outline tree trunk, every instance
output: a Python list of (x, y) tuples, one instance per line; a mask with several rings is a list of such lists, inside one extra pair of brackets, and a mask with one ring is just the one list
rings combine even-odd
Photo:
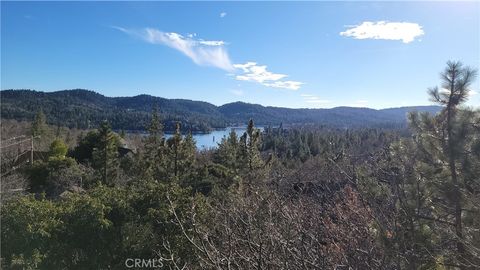
[(447, 107), (447, 131), (448, 139), (447, 143), (448, 151), (448, 158), (449, 168), (454, 188), (454, 215), (455, 233), (458, 239), (456, 240), (457, 252), (461, 257), (464, 252), (464, 247), (462, 241), (463, 237), (462, 228), (462, 219), (461, 196), (455, 160), (455, 154), (453, 137), (453, 125), (452, 121), (454, 110), (454, 106), (452, 99), (455, 88), (455, 74), (453, 74), (452, 77), (450, 97)]
[(104, 178), (104, 184), (107, 185), (107, 179), (108, 155), (107, 149), (108, 143), (108, 138), (106, 134), (104, 140), (105, 141), (104, 150)]

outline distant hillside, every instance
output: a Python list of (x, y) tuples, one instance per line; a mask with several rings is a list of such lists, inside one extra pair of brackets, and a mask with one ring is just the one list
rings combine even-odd
[(87, 128), (96, 127), (102, 121), (106, 119), (111, 123), (114, 129), (137, 130), (143, 130), (148, 125), (153, 105), (157, 105), (163, 117), (166, 130), (173, 130), (175, 121), (180, 121), (184, 130), (201, 131), (207, 131), (212, 128), (221, 128), (233, 124), (245, 124), (251, 117), (258, 125), (299, 124), (312, 123), (338, 127), (389, 127), (404, 126), (406, 122), (406, 114), (410, 111), (426, 111), (434, 114), (439, 111), (441, 107), (435, 106), (406, 107), (378, 110), (363, 108), (341, 107), (329, 109), (293, 109), (277, 107), (268, 107), (240, 102), (226, 104), (218, 107), (212, 104), (204, 102), (180, 99), (168, 99), (146, 95), (140, 95), (132, 97), (107, 97), (89, 90), (76, 89), (53, 92), (42, 92), (30, 90), (4, 90), (0, 92), (1, 98), (1, 117), (5, 119), (31, 120), (41, 107), (51, 124), (80, 128)]
[(141, 95), (133, 97), (106, 97), (93, 91), (76, 89), (53, 92), (43, 92), (28, 90), (7, 90), (1, 91), (1, 116), (6, 119), (31, 120), (40, 107), (44, 111), (50, 124), (81, 128), (95, 127), (105, 119), (109, 121), (114, 129), (137, 130), (142, 130), (148, 125), (154, 103), (158, 106), (159, 110), (163, 117), (166, 130), (174, 130), (174, 123), (179, 120), (185, 130), (190, 129), (196, 131), (206, 131), (212, 128), (226, 127), (226, 120), (218, 111), (217, 107), (208, 103), (188, 100), (176, 99), (171, 100), (147, 95)]
[(231, 121), (236, 122), (245, 122), (245, 119), (253, 118), (257, 123), (264, 124), (274, 124), (285, 123), (289, 124), (300, 123), (312, 123), (338, 127), (392, 127), (405, 125), (407, 113), (411, 111), (424, 111), (435, 114), (442, 108), (438, 106), (426, 106), (406, 107), (378, 110), (367, 108), (345, 107), (339, 107), (328, 109), (295, 109), (276, 107), (266, 107), (259, 105), (240, 102), (236, 102), (223, 105), (218, 108), (220, 112)]

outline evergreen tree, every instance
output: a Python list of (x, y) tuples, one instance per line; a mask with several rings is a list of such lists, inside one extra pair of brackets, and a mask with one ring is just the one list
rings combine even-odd
[(180, 150), (179, 155), (178, 170), (180, 175), (184, 175), (190, 170), (194, 167), (195, 162), (196, 144), (191, 132), (190, 132), (183, 138), (181, 146), (181, 152)]
[(167, 149), (168, 157), (166, 160), (166, 167), (167, 177), (170, 179), (180, 180), (185, 181), (192, 172), (194, 168), (196, 147), (195, 146), (195, 142), (191, 133), (184, 137), (181, 134), (181, 128), (180, 123), (177, 123), (175, 134), (171, 138), (167, 140)]
[(444, 243), (454, 243), (455, 248), (445, 247), (445, 251), (455, 250), (452, 255), (447, 251), (447, 260), (461, 268), (472, 266), (472, 251), (478, 248), (478, 243), (474, 244), (475, 237), (470, 233), (473, 228), (466, 228), (466, 217), (471, 213), (478, 213), (479, 207), (472, 204), (480, 190), (478, 180), (472, 181), (469, 169), (480, 166), (480, 163), (471, 164), (479, 160), (475, 158), (473, 146), (478, 144), (479, 136), (474, 123), (478, 123), (478, 112), (471, 111), (460, 106), (467, 100), (469, 93), (469, 88), (476, 76), (476, 70), (464, 66), (459, 62), (449, 62), (445, 70), (441, 74), (442, 83), (440, 90), (437, 86), (428, 90), (433, 101), (444, 106), (443, 110), (437, 115), (433, 117), (427, 114), (410, 114), (410, 120), (414, 133), (414, 139), (417, 144), (421, 161), (418, 166), (419, 174), (427, 180), (431, 189), (431, 204), (433, 217), (441, 217), (445, 224), (451, 224), (451, 227), (442, 228), (443, 233), (438, 236), (444, 238)]
[(46, 117), (42, 109), (40, 109), (35, 116), (35, 117), (32, 123), (31, 132), (32, 136), (36, 137), (37, 136), (42, 136), (46, 135), (48, 131), (48, 127), (46, 121)]
[(222, 139), (221, 143), (218, 146), (215, 157), (215, 161), (234, 171), (236, 171), (239, 165), (238, 163), (239, 155), (239, 140), (237, 135), (234, 129), (232, 129), (227, 137)]
[(118, 148), (119, 140), (117, 136), (112, 131), (110, 125), (105, 120), (100, 127), (98, 131), (99, 140), (96, 146), (93, 151), (93, 159), (95, 168), (100, 171), (102, 175), (102, 181), (104, 184), (113, 185), (118, 173)]
[(246, 132), (241, 136), (240, 141), (239, 161), (240, 165), (240, 174), (242, 177), (243, 181), (241, 181), (239, 186), (240, 190), (243, 190), (245, 195), (248, 195), (251, 191), (253, 187), (253, 184), (266, 176), (265, 165), (260, 155), (260, 131), (255, 128), (253, 120), (251, 119), (248, 124)]
[(93, 161), (93, 152), (94, 150), (97, 146), (99, 142), (99, 136), (98, 131), (90, 131), (85, 135), (84, 136), (83, 132), (77, 137), (78, 145), (74, 148), (73, 155), (79, 162), (88, 163)]
[(167, 142), (167, 146), (169, 147), (170, 159), (170, 169), (169, 171), (174, 174), (172, 175), (176, 178), (178, 176), (178, 172), (179, 166), (178, 167), (179, 159), (179, 155), (182, 139), (181, 131), (181, 127), (179, 122), (177, 122), (175, 132), (173, 136)]
[[(436, 240), (434, 233), (436, 221), (432, 212), (431, 195), (431, 184), (428, 180), (425, 170), (416, 153), (418, 149), (413, 140), (405, 139), (392, 144), (388, 152), (387, 158), (376, 163), (374, 170), (378, 170), (377, 175), (380, 182), (376, 185), (367, 178), (360, 176), (360, 190), (363, 190), (371, 201), (371, 206), (378, 212), (376, 216), (389, 216), (393, 222), (385, 223), (379, 229), (378, 235), (388, 255), (395, 262), (397, 269), (426, 269), (435, 268), (439, 259)], [(391, 185), (389, 189), (385, 183)]]
[[(402, 139), (392, 144), (387, 152), (386, 158), (379, 157), (370, 169), (359, 171), (359, 188), (368, 200), (371, 207), (376, 212), (378, 233), (387, 256), (391, 258), (395, 269), (448, 269), (452, 267), (456, 269), (476, 269), (480, 263), (478, 251), (480, 247), (478, 228), (480, 228), (480, 184), (478, 176), (480, 172), (480, 110), (473, 111), (462, 106), (468, 96), (469, 88), (477, 72), (457, 62), (448, 62), (447, 67), (441, 75), (442, 80), (441, 91), (437, 88), (428, 89), (432, 99), (444, 107), (442, 111), (436, 115), (413, 113), (409, 115), (410, 125), (413, 134), (412, 139)], [(351, 135), (348, 140), (353, 144), (362, 145), (363, 138)], [(387, 137), (381, 133), (376, 135), (378, 144)], [(377, 177), (377, 184), (369, 176), (365, 177), (365, 173)], [(366, 146), (360, 146), (365, 152)]]
[(151, 144), (156, 146), (162, 143), (163, 137), (163, 125), (161, 121), (161, 118), (158, 111), (158, 107), (156, 105), (152, 110), (152, 112), (151, 121), (147, 129), (149, 133), (148, 140), (147, 138), (147, 143)]
[(42, 109), (39, 109), (36, 114), (32, 123), (30, 132), (34, 139), (34, 147), (35, 151), (39, 150), (43, 151), (47, 150), (49, 146), (52, 141), (51, 131), (48, 126), (46, 122), (46, 117)]
[(158, 113), (158, 108), (155, 106), (152, 111), (151, 121), (147, 129), (149, 134), (144, 141), (144, 155), (142, 158), (141, 174), (148, 178), (153, 178), (157, 179), (165, 176), (165, 140), (163, 132), (163, 126), (161, 122), (161, 119)]
[(250, 119), (246, 132), (243, 135), (240, 140), (241, 150), (240, 154), (244, 164), (244, 168), (251, 171), (260, 167), (264, 165), (260, 157), (260, 132), (256, 127), (255, 129), (254, 123), (252, 119)]

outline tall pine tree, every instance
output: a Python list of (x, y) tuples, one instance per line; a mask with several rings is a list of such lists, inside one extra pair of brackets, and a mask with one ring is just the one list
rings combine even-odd
[[(417, 144), (421, 162), (418, 166), (419, 174), (423, 176), (429, 184), (431, 197), (427, 199), (431, 202), (432, 214), (431, 218), (442, 221), (443, 225), (451, 225), (436, 228), (443, 231), (439, 235), (443, 240), (445, 255), (449, 263), (463, 269), (467, 269), (474, 266), (473, 257), (478, 257), (478, 233), (471, 233), (479, 229), (478, 224), (474, 225), (467, 217), (479, 211), (479, 206), (472, 202), (478, 202), (478, 195), (480, 191), (480, 183), (477, 175), (476, 180), (471, 177), (471, 169), (480, 167), (478, 160), (475, 156), (476, 150), (472, 147), (479, 144), (478, 122), (479, 123), (478, 113), (461, 106), (468, 99), (470, 87), (476, 76), (477, 72), (469, 67), (465, 67), (459, 62), (448, 61), (446, 69), (441, 73), (441, 88), (435, 87), (428, 90), (433, 101), (443, 106), (443, 110), (437, 115), (433, 117), (427, 114), (410, 114), (410, 121), (414, 134), (414, 139)], [(450, 242), (455, 248), (448, 247)], [(475, 227), (466, 227), (467, 223)]]
[(166, 149), (167, 156), (166, 161), (166, 168), (167, 178), (171, 180), (175, 178), (175, 181), (181, 180), (182, 182), (192, 173), (194, 168), (196, 147), (195, 146), (195, 142), (192, 135), (190, 134), (184, 137), (182, 136), (180, 123), (176, 123), (176, 129), (175, 133), (172, 137), (167, 140)]
[(239, 187), (242, 192), (242, 189), (245, 195), (249, 195), (254, 184), (257, 184), (260, 180), (265, 178), (266, 174), (265, 165), (261, 157), (260, 152), (260, 145), (261, 141), (260, 134), (260, 130), (256, 129), (252, 119), (250, 119), (247, 129), (244, 134), (240, 137), (239, 158), (240, 170), (240, 174), (243, 180), (240, 183)]
[(116, 134), (112, 131), (110, 126), (108, 122), (104, 121), (101, 125), (98, 131), (99, 140), (96, 146), (93, 151), (93, 160), (95, 168), (101, 173), (102, 177), (102, 182), (107, 185), (113, 186), (118, 175), (118, 169), (119, 164), (118, 155), (118, 148), (119, 140)]
[(163, 130), (163, 125), (157, 107), (155, 106), (152, 111), (151, 122), (147, 128), (149, 135), (145, 138), (144, 143), (144, 154), (142, 158), (142, 164), (140, 173), (144, 176), (142, 177), (157, 179), (165, 177), (165, 140)]
[(218, 146), (215, 157), (215, 161), (223, 165), (229, 169), (235, 171), (238, 169), (239, 163), (238, 165), (239, 153), (239, 140), (237, 135), (234, 129), (232, 129), (227, 137), (222, 139), (221, 143)]
[(46, 117), (42, 109), (40, 109), (35, 116), (35, 117), (32, 124), (31, 131), (31, 135), (35, 137), (36, 136), (41, 136), (46, 135), (46, 134), (48, 131), (48, 127), (46, 121)]

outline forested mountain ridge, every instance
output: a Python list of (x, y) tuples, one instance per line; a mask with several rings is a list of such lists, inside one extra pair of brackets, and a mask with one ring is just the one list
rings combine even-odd
[(221, 128), (233, 124), (245, 124), (250, 118), (254, 118), (259, 125), (298, 124), (312, 123), (340, 127), (358, 127), (362, 126), (377, 127), (384, 127), (401, 126), (406, 124), (406, 113), (410, 111), (424, 111), (435, 113), (439, 111), (441, 107), (435, 106), (406, 107), (377, 110), (366, 108), (340, 107), (329, 109), (296, 109), (265, 106), (240, 102), (236, 102), (218, 106), (205, 102), (180, 99), (169, 99), (142, 94), (131, 97), (107, 97), (93, 91), (80, 89), (45, 92), (30, 90), (1, 90), (1, 116), (6, 119), (31, 120), (40, 108), (44, 111), (51, 124), (81, 128), (97, 127), (105, 118), (109, 121), (114, 129), (143, 130), (149, 122), (152, 108), (156, 105), (164, 119), (165, 130), (170, 131), (174, 130), (174, 123), (180, 121), (184, 130), (207, 131), (212, 128)]
[(44, 92), (29, 90), (1, 90), (1, 116), (6, 119), (27, 120), (32, 120), (37, 111), (41, 108), (46, 115), (50, 124), (81, 128), (87, 128), (98, 127), (103, 120), (108, 120), (112, 125), (114, 129), (137, 130), (144, 130), (150, 119), (152, 108), (156, 105), (164, 118), (165, 130), (174, 130), (175, 122), (180, 121), (184, 129), (190, 129), (196, 131), (205, 131), (211, 128), (225, 127), (226, 123), (224, 118), (217, 110), (216, 106), (205, 102), (177, 99), (168, 99), (146, 95), (140, 95), (132, 97), (107, 97), (90, 90), (77, 89), (52, 92)]

